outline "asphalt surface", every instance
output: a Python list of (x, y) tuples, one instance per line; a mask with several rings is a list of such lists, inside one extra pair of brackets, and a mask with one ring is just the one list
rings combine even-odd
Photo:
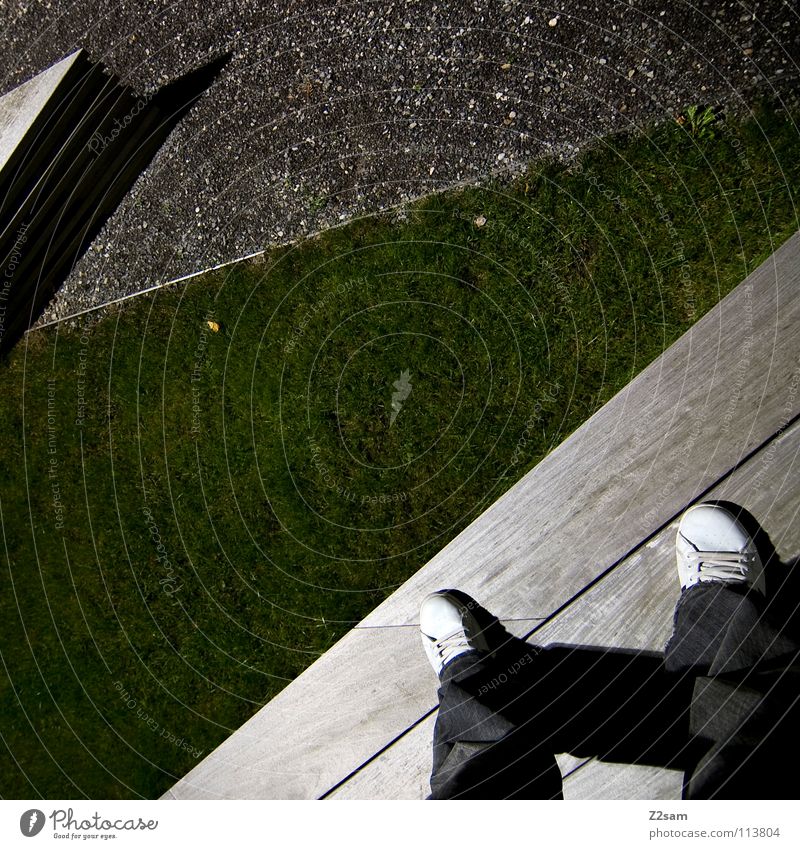
[(567, 159), (596, 136), (673, 118), (691, 103), (709, 104), (742, 114), (763, 94), (796, 105), (800, 79), (800, 13), (796, 2), (693, 2), (662, 0), (539, 3), (484, 0), (335, 3), (248, 0), (132, 2), (3, 0), (0, 13), (0, 93), (9, 90), (81, 46), (144, 95), (228, 50), (233, 56), (227, 67), (172, 135), (77, 266), (42, 318), (47, 322), (163, 282), (454, 185), (477, 182), (491, 173), (515, 173), (544, 153)]

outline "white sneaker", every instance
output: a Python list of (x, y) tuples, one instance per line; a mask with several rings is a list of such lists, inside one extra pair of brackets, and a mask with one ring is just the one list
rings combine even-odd
[(423, 646), (433, 669), (439, 676), (445, 666), (457, 657), (469, 651), (488, 653), (490, 649), (487, 640), (472, 611), (479, 605), (464, 594), (457, 595), (447, 590), (441, 590), (427, 596), (423, 601), (420, 610), (420, 629)]
[(679, 525), (676, 541), (677, 564), (680, 581), (683, 589), (701, 582), (722, 582), (734, 584), (746, 584), (765, 595), (765, 580), (763, 564), (753, 539), (745, 528), (730, 511), (716, 504), (701, 503), (690, 508), (684, 513)]

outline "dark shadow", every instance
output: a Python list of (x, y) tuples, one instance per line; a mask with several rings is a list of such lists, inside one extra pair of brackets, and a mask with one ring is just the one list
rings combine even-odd
[(150, 97), (140, 95), (107, 74), (99, 63), (91, 63), (81, 51), (19, 143), (0, 168), (0, 263), (4, 269), (0, 283), (0, 353), (8, 352), (41, 315), (44, 308), (177, 124), (217, 77), (230, 57), (228, 53), (166, 86)]
[(494, 711), (508, 717), (518, 729), (534, 728), (537, 745), (550, 752), (568, 752), (578, 757), (597, 756), (611, 760), (683, 769), (692, 756), (688, 746), (688, 709), (693, 681), (677, 679), (665, 673), (662, 654), (594, 646), (560, 645), (539, 646), (513, 636), (496, 617), (464, 593), (450, 589), (475, 616), (492, 650), (491, 665), (461, 679), (461, 685)]
[[(665, 670), (662, 656), (654, 653), (626, 651), (621, 649), (556, 644), (536, 649), (535, 662), (515, 669), (514, 662), (493, 666), (493, 687), (485, 689), (486, 675), (471, 681), (466, 677), (461, 683), (462, 687), (477, 694), (482, 703), (511, 720), (517, 728), (530, 730), (543, 751), (569, 753), (579, 758), (596, 757), (605, 760), (685, 770), (695, 758), (689, 735), (689, 710), (694, 682), (693, 677), (669, 675)], [(521, 657), (530, 654), (531, 646), (518, 640)]]

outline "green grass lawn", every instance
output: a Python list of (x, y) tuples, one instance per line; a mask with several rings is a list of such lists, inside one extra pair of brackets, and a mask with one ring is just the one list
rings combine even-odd
[(256, 711), (638, 373), (799, 227), (800, 138), (793, 120), (766, 107), (746, 123), (717, 121), (702, 139), (688, 125), (668, 124), (640, 136), (603, 139), (571, 169), (540, 162), (515, 182), (497, 179), (477, 188), (433, 196), (407, 209), (404, 218), (372, 217), (179, 286), (135, 299), (90, 327), (33, 332), (0, 367), (3, 563), (0, 596), (2, 795), (6, 797), (152, 797), (161, 793)]

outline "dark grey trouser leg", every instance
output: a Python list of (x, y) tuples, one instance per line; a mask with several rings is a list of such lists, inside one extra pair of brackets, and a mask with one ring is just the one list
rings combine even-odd
[(508, 677), (508, 669), (532, 662), (536, 648), (522, 644), (522, 653), (517, 663), (496, 664), (474, 652), (460, 656), (444, 668), (439, 693), (440, 705), (434, 733), (431, 799), (469, 798), (476, 799), (542, 799), (561, 798), (561, 775), (552, 752), (531, 744), (529, 730), (519, 728), (499, 711), (496, 704), (487, 705), (482, 698), (485, 692), (496, 689), (498, 676)]
[(673, 635), (667, 647), (665, 661), (668, 672), (696, 677), (690, 715), (690, 733), (703, 752), (693, 769), (688, 771), (684, 789), (684, 798), (798, 798), (798, 783), (785, 777), (793, 772), (782, 769), (780, 764), (795, 763), (800, 751), (798, 724), (800, 720), (800, 643), (788, 630), (786, 623), (771, 616), (770, 605), (755, 593), (728, 585), (707, 583), (685, 590), (676, 608)]
[(515, 639), (502, 656), (490, 661), (475, 653), (463, 656), (445, 668), (440, 692), (440, 708), (434, 735), (434, 767), (431, 782), (433, 798), (562, 798), (562, 781), (553, 753), (569, 752), (579, 757), (600, 757), (607, 760), (683, 768), (694, 760), (686, 756), (691, 683), (676, 682), (665, 671), (661, 655), (609, 649), (554, 645), (542, 648)]

